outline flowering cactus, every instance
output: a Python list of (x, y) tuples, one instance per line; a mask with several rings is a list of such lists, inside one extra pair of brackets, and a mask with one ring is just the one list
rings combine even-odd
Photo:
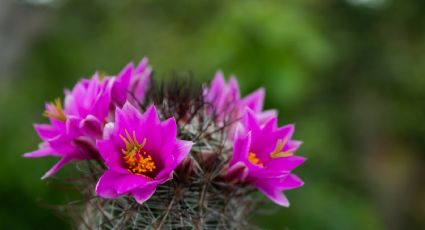
[(120, 196), (130, 194), (134, 196), (138, 203), (142, 203), (151, 197), (155, 191), (157, 186), (164, 183), (172, 178), (173, 171), (189, 153), (193, 143), (189, 141), (176, 140), (177, 132), (176, 122), (174, 118), (170, 118), (162, 123), (160, 121), (155, 107), (152, 106), (142, 115), (132, 104), (126, 103), (122, 109), (116, 109), (116, 119), (115, 124), (108, 124), (114, 128), (104, 140), (98, 141), (97, 145), (100, 152), (105, 163), (109, 168), (100, 178), (96, 188), (96, 193), (100, 196), (106, 198), (116, 198)]
[(147, 59), (143, 59), (137, 67), (131, 63), (115, 76), (101, 76), (97, 73), (89, 80), (82, 80), (70, 91), (65, 92), (64, 107), (59, 99), (46, 105), (45, 115), (50, 119), (50, 124), (35, 125), (35, 129), (43, 142), (38, 150), (23, 155), (27, 157), (55, 156), (62, 158), (42, 178), (60, 178), (55, 175), (65, 164), (76, 164), (77, 168), (74, 183), (81, 195), (82, 203), (64, 206), (76, 220), (76, 227), (82, 229), (152, 228), (157, 229), (243, 229), (252, 228), (247, 218), (256, 211), (259, 201), (253, 192), (257, 189), (276, 204), (283, 206), (290, 206), (283, 191), (300, 187), (304, 183), (291, 171), (304, 162), (305, 158), (294, 155), (302, 142), (292, 140), (294, 125), (277, 126), (277, 114), (275, 110), (263, 111), (265, 89), (260, 89), (245, 97), (241, 97), (237, 81), (233, 76), (227, 84), (222, 73), (218, 71), (210, 87), (199, 87), (188, 81), (177, 81), (170, 84), (157, 84), (153, 81)]
[(83, 80), (77, 83), (73, 90), (65, 93), (65, 104), (63, 109), (61, 101), (57, 99), (52, 103), (46, 105), (46, 109), (44, 115), (50, 119), (50, 124), (39, 124), (33, 125), (43, 142), (40, 149), (24, 155), (26, 157), (42, 157), (50, 155), (61, 157), (61, 160), (50, 169), (42, 178), (46, 178), (54, 174), (64, 165), (72, 161), (81, 160), (88, 160), (98, 157), (98, 152), (96, 148), (96, 140), (102, 137), (103, 123), (108, 115), (111, 98), (111, 88), (112, 86), (110, 81), (102, 81), (96, 73), (91, 80)]

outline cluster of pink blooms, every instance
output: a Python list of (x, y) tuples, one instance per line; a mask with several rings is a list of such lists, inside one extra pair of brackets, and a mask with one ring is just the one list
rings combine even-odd
[[(117, 76), (101, 76), (97, 73), (90, 79), (84, 79), (78, 82), (71, 91), (66, 90), (63, 103), (58, 99), (51, 103), (46, 103), (44, 115), (50, 119), (50, 124), (35, 124), (34, 128), (43, 141), (38, 150), (25, 154), (24, 157), (36, 157), (55, 156), (61, 158), (42, 178), (49, 178), (66, 164), (77, 161), (97, 159), (102, 160), (107, 169), (99, 179), (96, 188), (96, 194), (101, 197), (112, 199), (127, 195), (132, 196), (140, 203), (146, 202), (155, 192), (158, 186), (172, 179), (174, 171), (189, 154), (194, 143), (188, 140), (177, 139), (178, 125), (173, 117), (162, 121), (155, 105), (149, 105), (144, 111), (138, 104), (143, 103), (151, 82), (151, 70), (145, 57), (138, 66), (129, 63)], [(223, 176), (231, 183), (249, 184), (259, 189), (263, 194), (276, 203), (283, 206), (290, 205), (282, 191), (293, 189), (302, 186), (303, 182), (295, 175), (290, 172), (304, 162), (305, 158), (294, 155), (301, 143), (291, 139), (295, 129), (293, 125), (278, 127), (276, 110), (262, 111), (265, 94), (264, 90), (260, 89), (245, 97), (241, 97), (236, 79), (232, 77), (227, 84), (222, 73), (218, 72), (210, 86), (203, 89), (204, 101), (212, 105), (206, 113), (214, 116), (217, 123), (224, 123), (225, 118), (235, 119), (234, 125), (229, 127), (229, 139), (234, 149)]]

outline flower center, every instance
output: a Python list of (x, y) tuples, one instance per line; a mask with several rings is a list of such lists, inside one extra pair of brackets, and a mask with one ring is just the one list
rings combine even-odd
[(277, 142), (275, 150), (271, 153), (270, 152), (270, 157), (273, 158), (289, 157), (294, 155), (295, 148), (292, 148), (288, 150), (284, 151), (282, 151), (286, 144), (287, 144), (288, 138), (289, 137), (285, 137), (282, 141), (280, 138)]
[(61, 105), (61, 100), (58, 98), (54, 100), (54, 102), (48, 104), (47, 108), (43, 114), (43, 115), (47, 117), (56, 119), (60, 121), (64, 121), (66, 120), (66, 116), (63, 110), (62, 103)]
[(255, 153), (251, 152), (250, 152), (248, 156), (248, 161), (253, 164), (260, 167), (264, 167), (264, 165), (260, 160)]
[(151, 155), (149, 155), (146, 151), (142, 151), (142, 149), (146, 144), (146, 137), (140, 145), (138, 142), (136, 136), (135, 131), (133, 131), (133, 136), (129, 136), (131, 135), (125, 129), (126, 137), (120, 135), (120, 138), (125, 142), (126, 148), (122, 150), (123, 158), (130, 172), (136, 174), (147, 176), (146, 174), (152, 172), (156, 169), (156, 165)]

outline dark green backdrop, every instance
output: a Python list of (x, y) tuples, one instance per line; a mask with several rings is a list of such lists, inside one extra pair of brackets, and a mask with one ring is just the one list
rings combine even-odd
[[(97, 70), (115, 75), (126, 63), (148, 56), (158, 78), (165, 79), (174, 71), (182, 73), (192, 72), (201, 81), (211, 80), (217, 68), (237, 76), (244, 95), (258, 87), (265, 87), (267, 91), (266, 108), (279, 108), (281, 124), (296, 123), (297, 127), (295, 137), (305, 142), (298, 154), (308, 157), (309, 161), (295, 171), (305, 180), (305, 187), (287, 193), (292, 205), (289, 209), (279, 208), (271, 204), (264, 208), (274, 212), (269, 216), (254, 217), (254, 221), (266, 229), (425, 229), (425, 182), (423, 184), (425, 152), (425, 1), (421, 0), (284, 0), (199, 1), (59, 0), (27, 0), (17, 4), (26, 12), (3, 19), (3, 38), (27, 26), (34, 26), (30, 33), (16, 33), (17, 39), (28, 38), (19, 58), (3, 60), (15, 60), (10, 71), (0, 71), (0, 196), (0, 229), (56, 229), (71, 228), (68, 222), (46, 206), (50, 204), (59, 204), (74, 199), (65, 187), (38, 179), (57, 159), (22, 159), (21, 154), (36, 148), (39, 140), (32, 128), (32, 123), (46, 121), (41, 115), (43, 103), (62, 95), (63, 88), (72, 86), (80, 77), (89, 76)], [(66, 169), (59, 175), (67, 175)]]

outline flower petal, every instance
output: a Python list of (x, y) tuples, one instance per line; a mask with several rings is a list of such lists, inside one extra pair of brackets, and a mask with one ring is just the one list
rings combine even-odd
[(132, 174), (128, 173), (130, 174), (123, 174), (118, 178), (116, 180), (114, 184), (117, 194), (121, 195), (129, 192), (137, 188), (142, 188), (146, 187), (150, 185), (156, 185), (159, 183), (157, 182), (152, 179), (145, 176)]
[(285, 171), (288, 172), (296, 168), (300, 165), (306, 161), (306, 158), (298, 156), (293, 156), (289, 157), (286, 157), (276, 158), (269, 161), (265, 164), (266, 168), (273, 170)]
[(162, 155), (166, 155), (166, 153), (169, 153), (174, 150), (174, 146), (176, 141), (177, 133), (177, 127), (176, 122), (174, 118), (171, 118), (167, 120), (163, 122), (162, 121), (161, 128), (161, 153), (165, 153)]
[(132, 192), (132, 194), (136, 200), (139, 204), (143, 204), (146, 201), (155, 193), (156, 189), (156, 187), (154, 186), (150, 186), (145, 188), (136, 190)]
[(277, 117), (278, 113), (276, 110), (265, 110), (267, 111), (260, 112), (256, 114), (256, 117), (259, 123), (262, 124), (266, 123), (269, 120), (275, 117)]
[(234, 103), (237, 102), (239, 102), (240, 98), (240, 92), (238, 83), (235, 77), (233, 76), (232, 76), (229, 81), (228, 86), (229, 91), (227, 96), (230, 101)]
[(151, 105), (143, 115), (143, 118), (146, 123), (151, 124), (159, 124), (160, 122), (160, 120), (155, 106), (153, 105)]
[(221, 71), (217, 71), (213, 80), (211, 83), (211, 87), (210, 88), (206, 90), (206, 101), (210, 102), (211, 103), (215, 106), (217, 106), (218, 105), (220, 100), (221, 100), (222, 90), (226, 87), (226, 83), (224, 79), (223, 73)]
[(34, 128), (42, 140), (46, 140), (45, 141), (56, 136), (60, 134), (56, 128), (54, 126), (46, 124), (34, 124)]
[(92, 137), (99, 138), (102, 136), (102, 124), (97, 118), (92, 115), (88, 115), (86, 118), (81, 121), (79, 127), (83, 133), (87, 135)]
[(275, 203), (281, 206), (285, 207), (289, 207), (289, 202), (285, 195), (284, 196), (283, 192), (272, 186), (267, 184), (258, 184), (257, 187), (263, 194)]
[(113, 81), (112, 92), (112, 98), (116, 101), (119, 106), (121, 106), (125, 103), (127, 96), (127, 91), (130, 84), (130, 82), (132, 75), (134, 67), (133, 63), (129, 63), (124, 68), (118, 75), (114, 82)]
[(103, 131), (103, 138), (104, 140), (108, 140), (111, 139), (113, 131), (114, 131), (114, 125), (116, 125), (112, 122), (110, 122), (106, 124)]
[(262, 111), (264, 102), (265, 95), (265, 91), (264, 88), (261, 88), (259, 89), (247, 96), (243, 99), (243, 103), (255, 112), (258, 113)]
[(108, 170), (101, 176), (96, 186), (96, 194), (101, 197), (110, 199), (115, 198), (119, 196), (116, 191), (114, 185), (117, 180), (121, 175), (114, 172), (110, 170)]
[(70, 155), (65, 155), (47, 172), (43, 175), (41, 179), (43, 180), (51, 176), (57, 172), (66, 164), (74, 160), (74, 158)]
[(52, 155), (56, 155), (57, 156), (59, 154), (55, 154), (53, 149), (52, 149), (49, 147), (41, 147), (40, 149), (27, 153), (26, 153), (22, 156), (29, 158), (35, 158), (48, 156)]
[(226, 178), (230, 180), (234, 180), (245, 181), (246, 177), (247, 178), (249, 171), (248, 167), (242, 162), (238, 162), (233, 165), (227, 170)]
[(290, 174), (278, 185), (281, 189), (286, 190), (290, 190), (298, 188), (304, 185), (304, 183), (299, 177), (294, 174)]
[(240, 161), (245, 162), (247, 162), (247, 160), (251, 144), (251, 132), (243, 136), (241, 135), (244, 135), (237, 131), (236, 134), (234, 142), (234, 149), (232, 158), (229, 165), (233, 165)]
[(291, 139), (295, 130), (295, 125), (293, 124), (289, 124), (287, 125), (286, 125), (282, 127), (277, 129), (278, 136), (281, 138), (286, 138)]
[(164, 156), (168, 159), (164, 159), (164, 167), (156, 177), (156, 179), (165, 179), (163, 178), (169, 179), (172, 172), (187, 156), (190, 152), (191, 149), (194, 143), (190, 141), (178, 140), (177, 139), (173, 152), (172, 151), (173, 157), (168, 156)]
[(121, 160), (120, 150), (117, 150), (116, 147), (112, 141), (104, 140), (98, 140), (96, 144), (100, 154), (104, 160), (106, 165), (108, 166), (108, 168), (116, 172), (117, 173), (122, 173), (120, 174), (128, 173), (128, 171), (121, 166)]
[(181, 140), (177, 140), (176, 142), (176, 146), (173, 153), (175, 157), (176, 164), (179, 165), (183, 159), (185, 159), (191, 150), (192, 146), (193, 146), (193, 142), (189, 141)]
[(144, 57), (139, 63), (137, 67), (136, 66), (135, 74), (140, 74), (144, 72), (145, 72), (145, 71), (148, 67), (148, 65), (149, 61), (147, 57)]
[(243, 119), (243, 122), (245, 126), (248, 130), (252, 130), (254, 133), (259, 132), (260, 128), (260, 126), (256, 118), (256, 116), (254, 112), (250, 109), (246, 109), (245, 115)]

